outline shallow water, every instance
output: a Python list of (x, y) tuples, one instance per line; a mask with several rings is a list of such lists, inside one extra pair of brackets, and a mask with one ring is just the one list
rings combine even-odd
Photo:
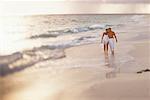
[[(48, 65), (44, 62), (50, 60), (63, 58), (67, 56), (64, 51), (67, 48), (82, 45), (94, 43), (99, 43), (101, 34), (105, 29), (111, 26), (118, 36), (124, 34), (126, 35), (121, 42), (126, 42), (134, 37), (137, 39), (138, 35), (144, 39), (149, 39), (147, 34), (146, 38), (143, 35), (149, 32), (149, 15), (38, 15), (36, 16), (9, 16), (0, 18), (1, 22), (0, 37), (0, 63), (1, 75), (5, 75), (7, 73), (12, 73), (15, 71), (20, 71), (29, 67), (35, 65), (39, 63), (44, 63), (46, 67)], [(125, 55), (118, 59), (123, 63), (124, 63), (133, 58), (129, 56)], [(104, 65), (103, 59), (100, 63)]]
[[(39, 47), (43, 45), (52, 46), (53, 47), (59, 48), (60, 45), (62, 47), (76, 45), (78, 41), (80, 46), (80, 42), (86, 42), (86, 41), (94, 43), (99, 37), (99, 33), (104, 31), (106, 27), (112, 27), (115, 31), (115, 29), (126, 28), (127, 25), (132, 26), (132, 25), (136, 26), (130, 29), (133, 30), (138, 26), (141, 26), (141, 28), (144, 28), (148, 26), (149, 15), (44, 15), (38, 16), (13, 16), (1, 17), (1, 25), (2, 23), (0, 34), (1, 39), (0, 40), (1, 45), (0, 46), (0, 55), (10, 54), (16, 52), (21, 51), (27, 49), (31, 49), (34, 47)], [(86, 34), (90, 32), (92, 34)], [(143, 25), (148, 25), (144, 27)], [(91, 40), (94, 39), (94, 41)]]

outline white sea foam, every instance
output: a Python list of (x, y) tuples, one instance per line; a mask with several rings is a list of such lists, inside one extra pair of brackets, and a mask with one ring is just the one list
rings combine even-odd
[(56, 30), (48, 31), (45, 33), (38, 35), (34, 35), (30, 37), (31, 39), (42, 38), (53, 38), (61, 35), (72, 34), (84, 32), (95, 30), (100, 29), (104, 29), (110, 27), (111, 26), (112, 27), (115, 25), (105, 24), (94, 24), (94, 25), (83, 27), (68, 28), (60, 30)]

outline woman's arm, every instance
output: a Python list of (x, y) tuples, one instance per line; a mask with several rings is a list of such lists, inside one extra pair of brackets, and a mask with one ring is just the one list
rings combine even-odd
[(101, 44), (103, 42), (104, 32), (101, 38)]

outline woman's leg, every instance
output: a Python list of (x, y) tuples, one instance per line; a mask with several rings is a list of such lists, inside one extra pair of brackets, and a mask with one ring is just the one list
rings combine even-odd
[(106, 48), (104, 43), (104, 45), (104, 53), (106, 50), (105, 51)]
[(108, 44), (110, 43), (107, 43), (106, 47), (107, 49), (107, 53), (108, 51)]
[(108, 53), (108, 45), (106, 44), (104, 44), (104, 52), (107, 53)]

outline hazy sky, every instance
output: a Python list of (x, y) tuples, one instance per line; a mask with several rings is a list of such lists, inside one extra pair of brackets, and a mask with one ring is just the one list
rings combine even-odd
[(95, 2), (111, 2), (112, 4), (112, 2), (125, 3), (123, 2), (130, 3), (146, 3), (150, 2), (150, 0), (0, 0), (3, 1), (88, 1), (89, 3), (89, 1), (93, 2), (97, 1)]
[[(0, 3), (0, 15), (21, 15), (40, 14), (83, 14), (100, 13), (104, 14), (117, 13), (150, 13), (150, 2), (149, 4), (150, 0), (1, 0)], [(109, 1), (109, 4), (105, 4), (108, 3)], [(113, 3), (116, 2), (118, 3)]]

